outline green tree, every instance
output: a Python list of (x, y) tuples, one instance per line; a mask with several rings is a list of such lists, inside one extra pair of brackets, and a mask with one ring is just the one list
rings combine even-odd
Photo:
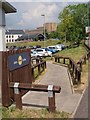
[(65, 9), (61, 12), (60, 13), (58, 18), (60, 19), (60, 23), (58, 24), (57, 33), (58, 31), (58, 36), (61, 36), (61, 38), (66, 39), (70, 41), (77, 41), (81, 40), (86, 36), (85, 32), (85, 28), (88, 24), (87, 8), (87, 4), (78, 4), (76, 5), (70, 5), (64, 8)]

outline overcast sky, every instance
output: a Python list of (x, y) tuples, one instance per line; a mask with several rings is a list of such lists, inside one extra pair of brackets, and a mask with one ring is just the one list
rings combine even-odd
[[(58, 16), (60, 12), (62, 11), (64, 7), (67, 6), (68, 4), (75, 4), (75, 2), (72, 2), (70, 3), (70, 2), (51, 2), (51, 0), (47, 0), (50, 1), (50, 2), (40, 2), (40, 0), (36, 2), (35, 2), (35, 0), (29, 0), (29, 1), (34, 1), (34, 2), (26, 2), (23, 0), (23, 2), (19, 2), (19, 0), (15, 0), (15, 1), (17, 1), (17, 2), (14, 2), (14, 0), (12, 1), (12, 0), (6, 0), (9, 2), (17, 9), (17, 12), (12, 14), (8, 14), (6, 15), (6, 28), (8, 28), (8, 29), (33, 29), (37, 27), (43, 26), (43, 23), (44, 23), (44, 17), (40, 15), (45, 14), (45, 22), (57, 22), (58, 23), (60, 21), (58, 20)], [(54, 0), (52, 0), (52, 1), (54, 1)], [(41, 1), (44, 1), (44, 0)], [(86, 1), (87, 2), (87, 0)], [(27, 0), (26, 0), (27, 1)], [(45, 0), (46, 1), (46, 0)], [(85, 1), (85, 0), (84, 0)]]

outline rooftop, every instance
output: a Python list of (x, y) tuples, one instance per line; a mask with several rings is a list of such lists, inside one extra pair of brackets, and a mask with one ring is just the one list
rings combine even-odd
[(9, 13), (13, 13), (17, 11), (15, 7), (14, 7), (9, 3), (4, 0), (0, 0), (0, 6), (2, 6), (2, 8), (5, 12), (6, 14)]
[(6, 34), (25, 34), (23, 30), (6, 30)]

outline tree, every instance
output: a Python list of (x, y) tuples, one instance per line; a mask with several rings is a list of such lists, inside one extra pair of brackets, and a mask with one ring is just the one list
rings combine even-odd
[(88, 23), (87, 8), (87, 4), (78, 4), (76, 5), (70, 5), (64, 8), (65, 9), (61, 12), (60, 13), (58, 18), (60, 19), (60, 23), (58, 24), (57, 33), (58, 31), (58, 36), (61, 36), (61, 38), (64, 38), (68, 40), (69, 41), (77, 41), (81, 40), (86, 36), (85, 31), (85, 27), (86, 27)]

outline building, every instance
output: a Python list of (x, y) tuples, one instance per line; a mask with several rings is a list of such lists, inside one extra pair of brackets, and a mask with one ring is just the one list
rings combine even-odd
[(44, 25), (46, 30), (47, 30), (48, 33), (53, 32), (55, 32), (57, 29), (57, 23), (45, 23)]
[(44, 40), (44, 38), (43, 34), (23, 34), (21, 37), (17, 38), (16, 42), (17, 41), (26, 41), (24, 42), (29, 41), (36, 41), (41, 40), (39, 41)]
[(17, 39), (23, 35), (24, 34), (25, 34), (23, 30), (6, 30), (5, 37), (6, 44), (7, 43), (11, 43), (16, 41), (16, 39)]
[(57, 23), (45, 23), (43, 26), (43, 27), (37, 27), (36, 29), (32, 30), (25, 30), (26, 35), (27, 34), (32, 34), (30, 35), (35, 34), (43, 34), (44, 33), (44, 26), (45, 24), (45, 29), (48, 33), (53, 32), (55, 32), (57, 29)]
[(16, 9), (10, 4), (4, 0), (3, 1), (2, 3), (2, 0), (0, 0), (0, 51), (6, 51), (6, 47), (5, 36), (5, 28), (6, 24), (5, 19), (5, 14), (12, 13), (16, 12)]
[(43, 34), (44, 27), (43, 29), (43, 27), (39, 27), (33, 30), (25, 30), (26, 35), (27, 34), (32, 34), (30, 35), (35, 34)]

